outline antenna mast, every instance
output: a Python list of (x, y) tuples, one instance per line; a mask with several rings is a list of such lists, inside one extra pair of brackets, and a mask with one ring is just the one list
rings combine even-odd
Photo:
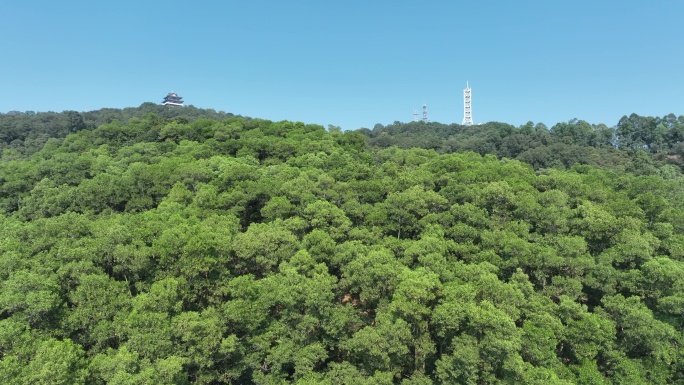
[(418, 116), (418, 111), (414, 109), (413, 117), (413, 121), (416, 122), (418, 122), (419, 121)]
[(464, 98), (464, 117), (462, 122), (462, 126), (463, 125), (469, 126), (473, 124), (472, 116), (471, 103), (471, 89), (467, 83), (466, 87), (463, 92)]
[(423, 106), (423, 116), (422, 121), (425, 123), (429, 122), (428, 121), (427, 109), (427, 105), (425, 103)]

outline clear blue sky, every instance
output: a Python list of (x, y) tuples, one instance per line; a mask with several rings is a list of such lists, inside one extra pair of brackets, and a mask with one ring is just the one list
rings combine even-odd
[(267, 119), (338, 125), (346, 130), (413, 119), (413, 110), (427, 103), (430, 120), (445, 123), (462, 122), (462, 89), (469, 80), (473, 95), (474, 122), (499, 121), (519, 125), (531, 120), (551, 125), (574, 118), (614, 126), (622, 115), (634, 114), (647, 115), (684, 114), (684, 2), (680, 1), (426, 1), (176, 1), (54, 1), (6, 0), (1, 8), (0, 112), (83, 110), (137, 106), (148, 101), (159, 103), (170, 90), (179, 93), (191, 105)]

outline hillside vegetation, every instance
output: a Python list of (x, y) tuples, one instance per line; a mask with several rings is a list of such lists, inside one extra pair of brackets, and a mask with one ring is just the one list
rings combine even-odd
[(396, 122), (388, 126), (376, 125), (373, 130), (359, 128), (358, 132), (368, 137), (370, 144), (375, 147), (425, 148), (447, 153), (469, 151), (520, 160), (531, 165), (536, 169), (553, 168), (569, 168), (578, 163), (591, 165), (639, 175), (660, 175), (668, 179), (681, 174), (684, 169), (684, 116), (667, 115), (661, 118), (632, 115), (622, 117), (615, 127), (608, 127), (604, 124), (593, 125), (581, 120), (574, 119), (565, 123), (558, 123), (549, 129), (544, 125), (531, 122), (518, 127), (503, 123), (491, 122), (473, 126), (447, 125), (434, 122), (428, 123), (416, 122), (406, 123)]
[[(580, 147), (595, 149), (596, 161), (545, 164), (507, 159), (544, 148), (539, 145), (504, 155), (500, 144), (491, 152), (468, 147), (462, 134), (477, 142), (476, 128), (454, 128), (426, 149), (386, 147), (378, 141), (413, 147), (393, 132), (366, 137), (362, 132), (340, 132), (297, 122), (276, 122), (230, 116), (165, 117), (150, 112), (93, 126), (81, 115), (83, 124), (44, 138), (42, 146), (26, 145), (32, 131), (5, 143), (0, 167), (0, 383), (13, 384), (426, 384), (684, 384), (684, 182), (677, 164), (660, 159), (652, 143), (617, 149), (607, 142)], [(506, 141), (525, 128), (513, 128), (499, 143)], [(675, 163), (676, 143), (666, 148)], [(15, 121), (4, 116), (4, 125), (15, 127)], [(481, 133), (493, 132), (490, 124)]]

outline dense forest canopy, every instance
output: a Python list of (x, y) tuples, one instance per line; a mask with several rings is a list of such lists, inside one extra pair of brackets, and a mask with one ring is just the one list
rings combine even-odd
[(630, 115), (613, 128), (574, 120), (551, 128), (530, 124), (517, 128), (500, 122), (473, 126), (410, 123), (346, 132), (298, 122), (274, 122), (191, 108), (160, 108), (148, 103), (136, 109), (57, 114), (6, 114), (0, 116), (0, 382), (11, 384), (458, 384), (684, 384), (684, 179), (681, 175), (681, 117), (650, 118)]
[(497, 122), (492, 122), (471, 126), (464, 126), (456, 124), (447, 125), (433, 122), (429, 123), (418, 122), (404, 123), (398, 122), (385, 126), (378, 124), (372, 129), (358, 129), (360, 133), (367, 136), (371, 145), (383, 148), (394, 146), (407, 149), (415, 147), (433, 149), (441, 153), (472, 151), (482, 155), (489, 154), (520, 160), (531, 165), (536, 169), (551, 168), (568, 168), (577, 163), (586, 164), (644, 175), (658, 174), (667, 178), (680, 175), (684, 166), (684, 116), (667, 115), (661, 118), (647, 117), (631, 114), (620, 119), (616, 126), (610, 128), (604, 124), (592, 124), (576, 119), (556, 124), (549, 129), (543, 124), (530, 122), (519, 127)]
[(49, 138), (62, 138), (69, 134), (85, 129), (94, 129), (103, 124), (107, 124), (117, 121), (124, 124), (135, 118), (141, 118), (147, 114), (152, 113), (163, 119), (173, 119), (184, 122), (193, 121), (200, 118), (219, 120), (234, 116), (233, 114), (206, 109), (200, 109), (193, 106), (189, 106), (182, 108), (174, 108), (148, 102), (139, 106), (120, 109), (107, 108), (85, 112), (67, 111), (60, 113), (53, 112), (17, 111), (11, 111), (5, 114), (0, 114), (0, 149), (8, 147), (14, 148), (21, 153), (30, 154), (40, 149)]

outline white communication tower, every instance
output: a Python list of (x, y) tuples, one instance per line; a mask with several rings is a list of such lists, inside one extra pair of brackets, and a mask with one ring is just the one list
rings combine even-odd
[(414, 122), (418, 122), (419, 121), (418, 116), (418, 111), (416, 110), (414, 110), (413, 116), (413, 120)]
[(471, 95), (471, 89), (467, 83), (466, 87), (463, 92), (464, 98), (464, 117), (461, 125), (466, 125), (468, 126), (473, 124), (472, 116)]
[(427, 106), (425, 103), (423, 106), (423, 116), (422, 121), (425, 123), (429, 122), (428, 121)]

